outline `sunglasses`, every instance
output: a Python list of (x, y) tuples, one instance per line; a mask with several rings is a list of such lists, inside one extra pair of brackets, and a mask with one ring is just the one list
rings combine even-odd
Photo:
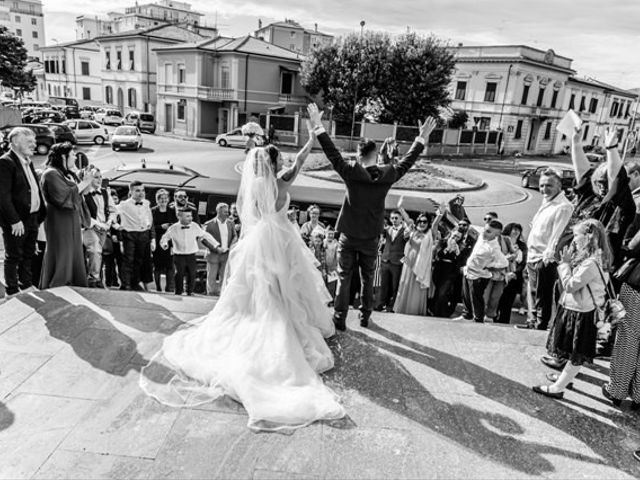
[(420, 224), (427, 224), (428, 222), (428, 220), (424, 220), (425, 219), (421, 220), (418, 220), (417, 223)]

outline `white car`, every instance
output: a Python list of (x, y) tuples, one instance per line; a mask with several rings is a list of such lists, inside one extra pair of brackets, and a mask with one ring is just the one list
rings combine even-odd
[(95, 112), (94, 116), (94, 120), (100, 123), (107, 125), (123, 125), (123, 119), (122, 115), (119, 110), (102, 108)]
[(135, 126), (126, 125), (117, 127), (112, 134), (111, 141), (112, 149), (115, 151), (122, 149), (132, 149), (139, 150), (143, 145), (142, 135), (139, 129)]
[(81, 119), (79, 120), (68, 120), (64, 122), (72, 131), (74, 133), (78, 143), (94, 143), (100, 145), (104, 144), (108, 140), (109, 136), (107, 129), (100, 125), (94, 121)]
[[(233, 146), (238, 147), (242, 147), (244, 148), (249, 137), (243, 134), (241, 128), (237, 128), (226, 133), (220, 134), (216, 137), (216, 143), (223, 147), (229, 147)], [(256, 136), (255, 139), (258, 146), (264, 144), (264, 139), (260, 136)]]

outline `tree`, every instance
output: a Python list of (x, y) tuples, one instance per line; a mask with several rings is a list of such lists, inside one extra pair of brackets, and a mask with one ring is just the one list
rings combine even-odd
[(36, 80), (31, 71), (25, 71), (27, 60), (27, 51), (22, 40), (14, 35), (4, 26), (0, 26), (0, 80), (3, 86), (24, 91), (30, 91), (34, 89), (36, 85)]
[(448, 87), (454, 67), (453, 56), (436, 36), (422, 37), (414, 33), (403, 35), (393, 39), (386, 34), (377, 32), (369, 32), (362, 38), (353, 34), (331, 45), (315, 50), (302, 65), (302, 84), (310, 94), (320, 96), (325, 104), (334, 105), (334, 117), (345, 120), (351, 117), (357, 98), (356, 113), (360, 119), (365, 113), (370, 114), (370, 106), (375, 104), (378, 121), (412, 124), (419, 118), (438, 115), (438, 108), (449, 104)]
[(464, 111), (456, 111), (453, 115), (449, 121), (449, 127), (453, 129), (465, 128), (466, 124), (468, 120), (468, 114)]

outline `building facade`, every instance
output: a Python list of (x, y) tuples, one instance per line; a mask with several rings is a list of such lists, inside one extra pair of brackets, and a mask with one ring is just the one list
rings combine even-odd
[(287, 114), (297, 111), (306, 105), (307, 99), (299, 81), (299, 70), (302, 59), (300, 55), (249, 36), (235, 39), (220, 38), (193, 44), (178, 45), (156, 49), (158, 64), (158, 101), (157, 118), (158, 130), (186, 136), (211, 136), (228, 131), (253, 117), (257, 117), (270, 111)]
[(313, 30), (307, 29), (303, 27), (295, 21), (290, 19), (285, 19), (285, 21), (273, 23), (263, 27), (261, 21), (259, 21), (259, 28), (255, 32), (255, 37), (269, 43), (301, 54), (306, 55), (314, 48), (333, 43), (334, 36), (324, 33), (318, 31), (318, 26), (316, 23)]
[(189, 3), (170, 0), (160, 0), (157, 2), (139, 5), (137, 3), (133, 6), (126, 8), (124, 12), (109, 12), (106, 17), (100, 17), (93, 15), (81, 15), (76, 18), (76, 36), (77, 40), (88, 39), (113, 34), (151, 28), (163, 25), (178, 25), (208, 37), (218, 36), (216, 28), (206, 26), (203, 22), (203, 14), (192, 9)]
[(30, 59), (41, 60), (40, 48), (45, 44), (44, 18), (42, 4), (41, 0), (0, 0), (0, 24), (6, 26), (10, 32), (22, 39), (27, 50)]
[(557, 153), (566, 148), (570, 140), (562, 136), (556, 129), (558, 123), (569, 109), (574, 109), (585, 121), (584, 142), (595, 146), (600, 144), (604, 126), (615, 126), (622, 138), (628, 131), (637, 95), (594, 80), (580, 79), (572, 68), (572, 59), (558, 55), (552, 50), (544, 51), (525, 46), (494, 46), (472, 47), (460, 46), (451, 49), (457, 63), (450, 87), (451, 109), (467, 112), (471, 126), (482, 130), (497, 129), (503, 132), (503, 148), (506, 153), (517, 152), (535, 154)]

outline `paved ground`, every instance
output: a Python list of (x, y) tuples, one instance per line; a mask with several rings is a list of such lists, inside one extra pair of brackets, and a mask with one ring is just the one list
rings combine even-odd
[(501, 326), (385, 314), (376, 315), (372, 330), (361, 330), (350, 317), (350, 331), (330, 341), (338, 363), (325, 380), (341, 394), (350, 418), (344, 421), (314, 425), (290, 435), (250, 433), (242, 407), (228, 399), (196, 408), (174, 409), (157, 404), (142, 393), (137, 384), (140, 368), (158, 347), (164, 336), (211, 309), (212, 300), (64, 288), (18, 296), (0, 307), (0, 478), (241, 478), (268, 479), (373, 478), (638, 478), (640, 469), (629, 452), (640, 447), (639, 417), (631, 413), (626, 402), (619, 411), (603, 401), (598, 391), (609, 369), (604, 361), (584, 371), (564, 401), (555, 401), (533, 394), (529, 386), (544, 381), (545, 368), (538, 362), (546, 336), (541, 332), (527, 332)]

